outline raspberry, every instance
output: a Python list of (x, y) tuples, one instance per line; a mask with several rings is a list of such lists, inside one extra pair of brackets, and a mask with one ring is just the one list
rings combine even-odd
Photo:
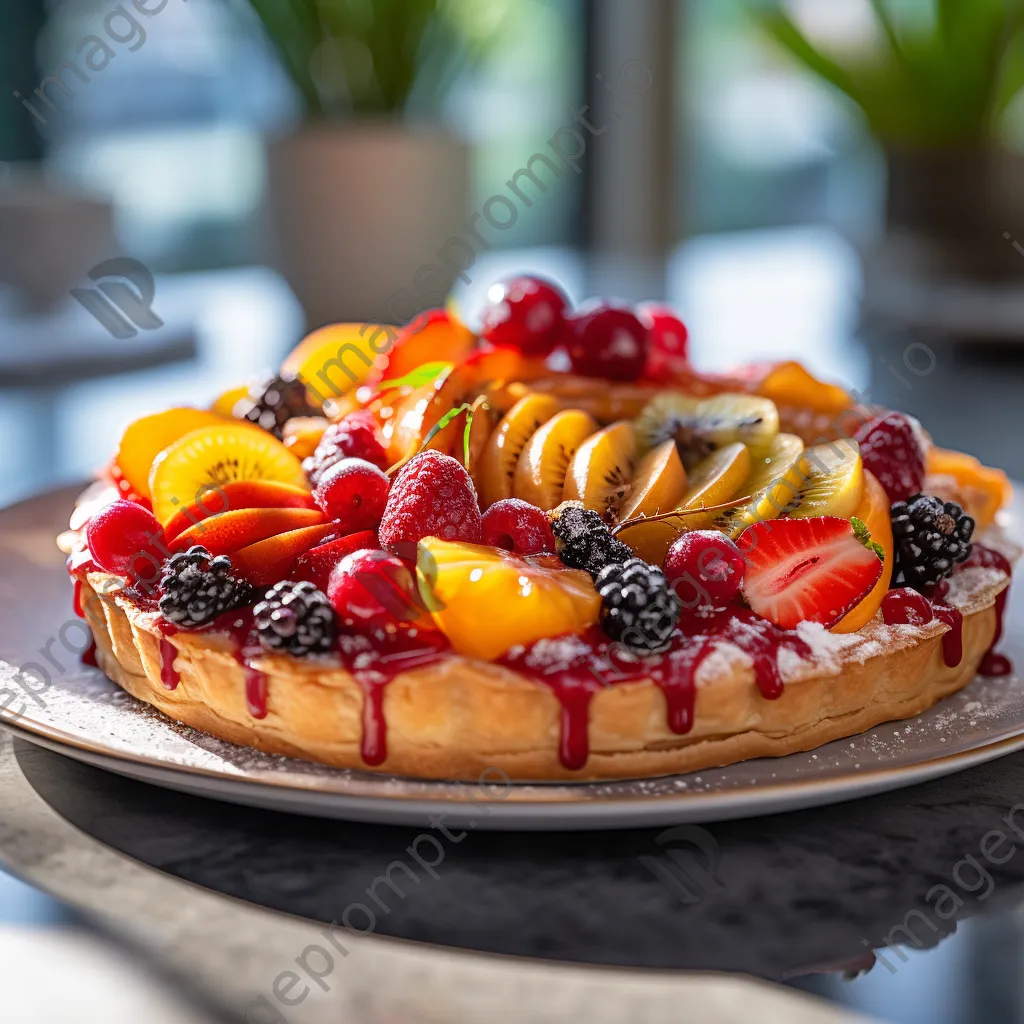
[(856, 432), (855, 439), (860, 447), (864, 467), (876, 476), (892, 502), (903, 501), (921, 492), (924, 481), (926, 455), (921, 435), (921, 429), (916, 420), (900, 412), (890, 412), (867, 423)]
[(335, 567), (345, 556), (362, 549), (379, 549), (379, 543), (374, 531), (361, 531), (323, 543), (307, 551), (300, 556), (290, 574), (295, 581), (307, 581), (312, 583), (320, 590), (326, 592), (331, 573)]
[(378, 533), (381, 543), (389, 549), (401, 544), (414, 544), (426, 536), (436, 536), (444, 540), (480, 543), (482, 538), (482, 519), (472, 481), (462, 464), (455, 459), (434, 450), (427, 450), (414, 457), (401, 471), (393, 482)]
[(398, 626), (412, 624), (418, 620), (422, 612), (413, 573), (399, 558), (380, 550), (359, 550), (344, 557), (332, 571), (328, 585), (328, 596), (343, 626), (364, 630), (373, 629), (393, 629)]
[(327, 427), (313, 455), (304, 460), (303, 467), (312, 485), (316, 486), (324, 473), (345, 458), (360, 458), (382, 469), (388, 468), (388, 458), (373, 415), (365, 410), (357, 410)]
[(499, 500), (490, 506), (482, 518), (482, 538), (484, 544), (507, 549), (521, 555), (529, 555), (555, 551), (555, 541), (547, 514), (537, 507), (521, 499), (510, 498)]
[(693, 587), (701, 602), (720, 608), (732, 601), (739, 593), (745, 571), (745, 561), (735, 543), (718, 531), (684, 532), (671, 546), (664, 562), (664, 573), (679, 594), (678, 581), (683, 581)]
[(390, 482), (381, 469), (366, 460), (346, 457), (325, 471), (313, 491), (313, 498), (317, 505), (330, 519), (338, 522), (342, 531), (347, 533), (375, 528), (380, 521), (386, 505)]

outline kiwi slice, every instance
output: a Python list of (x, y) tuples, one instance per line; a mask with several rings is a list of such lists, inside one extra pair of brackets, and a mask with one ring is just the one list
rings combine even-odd
[(557, 413), (537, 430), (525, 445), (517, 463), (512, 486), (513, 496), (527, 501), (544, 510), (553, 509), (561, 502), (568, 468), (577, 450), (584, 441), (599, 429), (598, 422), (586, 412), (575, 408)]
[(634, 429), (628, 421), (620, 421), (598, 431), (581, 444), (570, 462), (565, 478), (562, 499), (567, 501), (576, 500), (610, 520), (613, 513), (629, 492), (636, 465), (636, 438)]
[(529, 393), (514, 403), (491, 434), (480, 456), (478, 473), (473, 474), (480, 494), (481, 504), (485, 509), (495, 502), (512, 495), (513, 479), (521, 453), (533, 434), (561, 408), (558, 398), (547, 394)]
[(739, 495), (750, 495), (752, 500), (747, 504), (720, 515), (713, 521), (713, 527), (734, 537), (761, 518), (759, 511), (766, 497), (780, 480), (784, 479), (797, 463), (805, 449), (802, 441), (797, 435), (782, 433), (777, 435), (765, 446), (750, 449), (751, 467), (749, 474), (739, 489)]

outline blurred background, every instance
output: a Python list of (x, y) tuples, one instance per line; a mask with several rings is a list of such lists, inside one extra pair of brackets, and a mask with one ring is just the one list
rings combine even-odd
[[(200, 403), (273, 367), (307, 330), (332, 320), (411, 319), (389, 303), (448, 240), (481, 231), (455, 297), (469, 318), (488, 283), (514, 269), (556, 277), (577, 301), (593, 293), (669, 300), (690, 324), (694, 362), (710, 369), (758, 359), (799, 358), (818, 374), (920, 416), (936, 438), (1024, 476), (1016, 397), (1024, 380), (1024, 196), (1019, 186), (1024, 140), (1024, 8), (1014, 0), (218, 0), (4, 0), (0, 14), (0, 506), (53, 484), (81, 479), (106, 460), (128, 420), (171, 404)], [(876, 973), (831, 995), (896, 1022), (961, 1020), (949, 1001), (871, 993), (888, 982)], [(953, 958), (969, 973), (971, 929), (965, 929), (898, 983), (941, 991)], [(119, 317), (107, 299), (122, 280), (154, 293), (146, 315)], [(24, 917), (26, 893), (12, 884), (0, 897)], [(512, 223), (479, 218), (490, 207)]]

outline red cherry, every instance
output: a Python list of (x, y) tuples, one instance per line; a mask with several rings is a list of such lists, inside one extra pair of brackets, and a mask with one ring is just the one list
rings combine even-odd
[(530, 555), (556, 551), (555, 541), (547, 515), (539, 508), (521, 499), (509, 498), (497, 501), (488, 508), (482, 519), (482, 539), (484, 544), (506, 549), (521, 555)]
[(932, 621), (934, 613), (930, 602), (918, 592), (909, 588), (897, 588), (887, 592), (883, 598), (881, 608), (884, 622), (888, 625), (923, 625)]
[(646, 364), (651, 341), (650, 332), (631, 309), (622, 304), (598, 303), (583, 308), (570, 320), (567, 347), (573, 371), (578, 374), (622, 381), (631, 381), (641, 377)]
[(483, 325), (481, 336), (495, 346), (509, 345), (529, 355), (546, 355), (562, 340), (568, 300), (564, 293), (554, 284), (537, 277), (519, 276), (493, 285), (487, 290), (488, 303), (482, 314)]
[(691, 608), (699, 604), (721, 607), (734, 600), (739, 594), (745, 571), (744, 558), (734, 542), (719, 532), (708, 530), (683, 533), (672, 545), (665, 559), (664, 573), (687, 608)]
[(326, 594), (331, 573), (344, 557), (358, 550), (379, 548), (378, 538), (373, 530), (359, 532), (334, 539), (310, 549), (300, 556), (288, 578), (296, 582), (309, 581), (320, 590)]
[(361, 630), (387, 629), (416, 622), (421, 613), (414, 575), (401, 559), (384, 551), (363, 549), (345, 556), (332, 571), (327, 588), (328, 596), (343, 625)]
[(388, 477), (380, 468), (365, 460), (354, 458), (346, 458), (334, 465), (323, 474), (313, 491), (313, 498), (317, 505), (329, 518), (338, 522), (341, 530), (346, 533), (376, 528), (380, 522), (386, 505), (390, 484)]
[(690, 369), (688, 354), (688, 329), (669, 307), (651, 303), (639, 306), (637, 312), (640, 320), (650, 330), (651, 344), (646, 371), (647, 376), (657, 381), (668, 382)]
[(162, 563), (168, 554), (161, 525), (151, 512), (136, 502), (119, 499), (101, 509), (92, 516), (86, 526), (86, 539), (92, 558), (101, 569), (114, 574), (131, 578), (133, 582), (143, 581), (154, 584), (159, 577)]

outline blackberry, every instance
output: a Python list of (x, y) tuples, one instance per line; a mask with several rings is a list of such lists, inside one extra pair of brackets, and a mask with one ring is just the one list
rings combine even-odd
[(322, 411), (311, 404), (305, 387), (300, 381), (290, 378), (277, 376), (252, 387), (247, 397), (239, 402), (234, 411), (235, 415), (260, 427), (281, 440), (285, 423), (295, 417), (306, 417), (322, 415)]
[(173, 554), (166, 563), (161, 577), (159, 607), (161, 614), (170, 622), (183, 629), (195, 629), (207, 624), (224, 612), (249, 604), (253, 597), (253, 589), (249, 583), (231, 575), (231, 560), (226, 556), (213, 557), (203, 546), (193, 546), (186, 551)]
[(595, 584), (602, 601), (601, 622), (606, 633), (627, 646), (646, 653), (653, 653), (666, 649), (681, 614), (682, 604), (661, 569), (651, 565), (638, 558), (632, 557), (623, 563), (607, 565), (596, 577)]
[(623, 542), (612, 536), (610, 529), (597, 512), (576, 504), (567, 504), (560, 509), (552, 522), (552, 531), (555, 536), (557, 553), (564, 563), (572, 567), (585, 569), (595, 576), (612, 563), (622, 563), (633, 558), (632, 549)]
[(960, 506), (952, 502), (943, 503), (939, 497), (918, 494), (906, 500), (892, 503), (891, 514), (895, 551), (893, 586), (908, 586), (921, 592), (952, 575), (956, 564), (963, 562), (970, 554), (972, 546), (970, 542), (975, 526), (974, 520), (965, 514)]
[(269, 651), (303, 655), (328, 651), (332, 647), (336, 632), (334, 610), (326, 595), (310, 582), (283, 581), (274, 585), (254, 608), (254, 620), (261, 646)]

